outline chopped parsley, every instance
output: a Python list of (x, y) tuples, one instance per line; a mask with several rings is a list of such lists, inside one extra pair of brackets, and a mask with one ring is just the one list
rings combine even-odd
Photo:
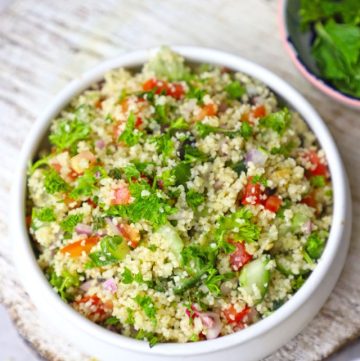
[(189, 206), (194, 209), (195, 209), (203, 203), (204, 203), (205, 199), (205, 196), (202, 194), (193, 190), (194, 189), (190, 189), (186, 194), (186, 201)]
[(139, 340), (147, 340), (149, 343), (150, 348), (154, 347), (159, 341), (158, 336), (157, 337), (154, 333), (150, 332), (140, 329), (137, 334), (135, 338)]
[(73, 274), (66, 270), (66, 269), (62, 271), (61, 275), (57, 275), (54, 269), (49, 269), (48, 274), (50, 284), (52, 285), (59, 294), (63, 300), (68, 302), (73, 300), (74, 296), (73, 292), (71, 292), (72, 287), (79, 287), (80, 283), (79, 276), (77, 273), (73, 273)]
[(85, 139), (89, 136), (90, 132), (90, 128), (89, 124), (84, 121), (79, 119), (85, 119), (88, 121), (89, 116), (87, 110), (88, 108), (83, 106), (78, 108), (75, 119), (69, 119), (60, 121), (57, 125), (54, 132), (48, 136), (51, 143), (57, 147), (60, 151), (65, 149), (69, 149), (75, 145), (81, 140)]
[(310, 256), (310, 258), (314, 260), (318, 259), (321, 255), (325, 247), (325, 239), (327, 236), (327, 232), (322, 232), (322, 234), (321, 234), (317, 232), (312, 232), (309, 237), (308, 237), (305, 245), (305, 249), (306, 253)]
[(239, 135), (243, 137), (246, 140), (250, 138), (253, 132), (253, 128), (250, 124), (246, 122), (242, 122), (240, 128), (240, 130), (227, 130), (219, 127), (215, 127), (199, 122), (196, 125), (196, 130), (198, 134), (201, 138), (205, 138), (207, 136), (212, 133), (220, 133), (231, 138), (235, 137)]
[(115, 263), (117, 263), (124, 258), (129, 251), (130, 250), (127, 244), (123, 238), (118, 235), (113, 236), (106, 236), (101, 239), (100, 244), (100, 250), (90, 253), (89, 257), (91, 261), (87, 266), (87, 268), (100, 267)]
[(227, 216), (221, 217), (219, 221), (219, 225), (216, 231), (216, 239), (220, 242), (226, 241), (226, 237), (231, 233), (231, 238), (236, 241), (244, 241), (250, 243), (258, 240), (260, 233), (260, 228), (255, 224), (252, 221), (253, 214), (245, 208), (242, 208), (237, 211)]
[(153, 301), (151, 297), (144, 295), (139, 294), (134, 298), (135, 302), (139, 305), (145, 314), (153, 323), (154, 324), (156, 324), (156, 309)]
[(32, 220), (37, 220), (41, 222), (46, 222), (44, 223), (55, 221), (56, 219), (55, 212), (54, 214), (54, 209), (50, 207), (45, 207), (41, 208), (33, 208), (32, 213)]
[(156, 143), (156, 148), (158, 153), (162, 155), (164, 159), (166, 159), (170, 157), (174, 154), (175, 147), (170, 135), (168, 134), (162, 134), (162, 135), (152, 138), (152, 141)]
[(82, 222), (84, 215), (82, 214), (72, 214), (70, 215), (69, 215), (60, 222), (60, 226), (63, 231), (68, 235), (72, 234), (73, 231), (75, 227), (78, 223)]
[(314, 176), (310, 178), (310, 184), (315, 187), (320, 188), (325, 186), (326, 184), (326, 178), (323, 176)]
[(287, 108), (283, 108), (283, 109), (278, 111), (278, 112), (271, 113), (266, 116), (260, 120), (260, 125), (273, 130), (279, 134), (279, 135), (283, 135), (283, 134), (289, 126), (291, 121), (291, 114)]
[(119, 137), (119, 141), (123, 142), (130, 147), (135, 145), (138, 144), (143, 134), (142, 132), (141, 132), (137, 129), (135, 127), (136, 118), (133, 112), (131, 112), (127, 120), (127, 122), (124, 130), (120, 136)]
[(130, 183), (129, 188), (131, 194), (134, 199), (134, 201), (127, 205), (120, 205), (112, 206), (105, 212), (110, 216), (118, 216), (129, 219), (130, 222), (135, 223), (141, 220), (146, 220), (156, 227), (166, 223), (168, 215), (175, 213), (176, 209), (170, 206), (164, 194), (151, 188), (148, 183), (142, 181), (135, 183)]
[(241, 99), (241, 98), (246, 92), (245, 88), (237, 81), (232, 81), (232, 82), (228, 84), (225, 88), (226, 91), (228, 95), (231, 99)]
[(65, 182), (65, 180), (52, 168), (44, 172), (44, 185), (46, 192), (50, 194), (54, 194), (60, 192), (65, 192), (69, 189), (69, 185)]

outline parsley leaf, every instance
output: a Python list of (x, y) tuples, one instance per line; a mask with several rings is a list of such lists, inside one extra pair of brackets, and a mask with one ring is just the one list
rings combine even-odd
[(68, 119), (60, 121), (57, 125), (53, 133), (49, 135), (49, 139), (51, 143), (55, 145), (59, 150), (68, 149), (75, 145), (79, 141), (85, 139), (89, 136), (90, 132), (90, 125), (83, 120), (89, 121), (90, 113), (90, 108), (82, 106), (77, 109), (75, 119), (72, 120)]
[(236, 240), (243, 241), (250, 243), (255, 241), (259, 238), (260, 232), (260, 228), (256, 224), (252, 223), (252, 219), (253, 215), (247, 208), (242, 208), (237, 211), (227, 216), (221, 217), (219, 221), (219, 225), (216, 231), (215, 236), (220, 244), (225, 241), (230, 232), (233, 240), (238, 241)]
[(70, 192), (70, 197), (74, 199), (85, 198), (91, 197), (94, 192), (97, 188), (96, 183), (107, 174), (103, 167), (92, 167), (94, 168), (87, 169), (82, 176), (79, 176), (76, 181), (76, 185), (74, 189)]
[(82, 215), (84, 214), (73, 214), (69, 215), (60, 222), (60, 226), (62, 230), (66, 233), (71, 234), (78, 223), (82, 222), (84, 216)]
[(152, 138), (152, 142), (156, 143), (157, 152), (163, 155), (164, 159), (171, 157), (174, 153), (175, 147), (170, 135), (168, 134), (162, 134), (162, 135), (155, 137)]
[(136, 145), (139, 141), (143, 134), (142, 132), (141, 132), (137, 129), (135, 127), (136, 118), (133, 112), (131, 112), (127, 120), (127, 122), (124, 130), (120, 136), (119, 137), (119, 141), (122, 141), (130, 147)]
[(277, 112), (271, 113), (266, 116), (260, 120), (260, 125), (273, 130), (279, 134), (280, 135), (282, 135), (286, 130), (289, 126), (291, 121), (291, 114), (287, 108), (283, 108), (283, 109)]
[(32, 213), (32, 217), (33, 221), (35, 219), (41, 222), (51, 222), (56, 220), (54, 209), (50, 207), (45, 207), (43, 208), (33, 208)]
[(325, 247), (325, 239), (327, 236), (327, 232), (322, 232), (322, 234), (321, 234), (317, 232), (312, 232), (309, 237), (308, 237), (305, 245), (305, 249), (307, 253), (311, 258), (312, 259), (318, 259), (321, 255)]
[(46, 191), (50, 194), (54, 194), (60, 192), (64, 192), (68, 190), (69, 186), (63, 179), (55, 170), (51, 168), (44, 173), (45, 178), (44, 179), (44, 186)]
[(111, 264), (116, 263), (123, 259), (130, 250), (126, 242), (121, 236), (116, 235), (114, 236), (106, 236), (101, 239), (100, 244), (100, 251), (96, 251), (89, 254), (89, 258), (93, 261), (88, 265), (88, 268), (105, 266)]
[(205, 201), (205, 196), (202, 194), (193, 190), (194, 189), (190, 189), (186, 194), (186, 201), (189, 206), (194, 209), (195, 209)]
[(253, 132), (253, 128), (250, 124), (246, 122), (242, 122), (241, 125), (240, 130), (234, 130), (236, 131), (228, 130), (219, 127), (215, 127), (199, 122), (198, 122), (195, 127), (199, 136), (202, 138), (204, 138), (208, 135), (212, 133), (220, 133), (231, 138), (236, 137), (234, 136), (241, 135), (246, 141), (251, 136)]
[(129, 188), (131, 194), (135, 201), (127, 205), (120, 205), (112, 206), (105, 212), (110, 216), (119, 216), (128, 219), (130, 222), (135, 223), (141, 220), (146, 220), (154, 226), (157, 227), (167, 222), (167, 216), (176, 212), (176, 209), (170, 206), (162, 193), (153, 189), (145, 181), (140, 181), (136, 183), (130, 183)]
[(246, 91), (244, 87), (237, 81), (232, 81), (232, 82), (228, 84), (225, 88), (226, 91), (228, 95), (231, 99), (239, 99), (244, 95)]
[(326, 184), (326, 178), (323, 176), (314, 176), (310, 178), (310, 182), (312, 186), (319, 188), (324, 187)]
[(71, 288), (79, 287), (80, 284), (79, 275), (76, 273), (73, 274), (66, 270), (62, 271), (61, 275), (57, 275), (54, 269), (50, 268), (47, 272), (49, 279), (50, 284), (54, 287), (64, 301), (73, 301), (74, 295)]
[(147, 340), (149, 343), (150, 348), (151, 348), (156, 345), (159, 341), (158, 337), (153, 333), (140, 329), (137, 334), (135, 338), (139, 340)]
[(134, 164), (128, 164), (124, 169), (124, 173), (127, 180), (132, 180), (130, 179), (134, 178), (136, 179), (140, 177), (140, 173), (139, 171)]
[(151, 297), (138, 294), (134, 299), (136, 302), (141, 308), (145, 314), (153, 323), (154, 324), (156, 324), (156, 309), (153, 301)]

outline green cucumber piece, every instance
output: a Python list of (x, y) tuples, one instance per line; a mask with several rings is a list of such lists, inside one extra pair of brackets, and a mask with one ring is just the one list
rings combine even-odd
[(170, 250), (177, 258), (179, 261), (181, 258), (181, 252), (184, 246), (184, 244), (182, 240), (177, 232), (174, 228), (174, 227), (169, 224), (168, 224), (161, 226), (157, 231), (158, 234), (160, 234), (162, 238), (168, 242), (168, 245)]
[[(245, 291), (249, 295), (257, 302), (261, 301), (266, 294), (267, 293), (270, 279), (270, 270), (266, 268), (270, 260), (269, 257), (264, 256), (252, 261), (244, 266), (240, 272), (239, 281), (240, 285)], [(260, 297), (254, 290), (254, 284), (260, 293)]]

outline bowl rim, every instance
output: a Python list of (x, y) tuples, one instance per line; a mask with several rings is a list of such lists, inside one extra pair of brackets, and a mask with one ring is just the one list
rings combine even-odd
[(305, 303), (309, 301), (312, 295), (328, 273), (336, 257), (345, 230), (344, 226), (348, 208), (347, 197), (348, 184), (346, 174), (336, 145), (329, 131), (320, 117), (314, 109), (300, 93), (276, 75), (262, 67), (240, 57), (222, 51), (201, 47), (171, 46), (171, 48), (184, 56), (186, 60), (201, 63), (212, 63), (245, 73), (261, 81), (288, 102), (289, 106), (297, 111), (315, 134), (328, 159), (332, 159), (328, 166), (332, 177), (334, 204), (332, 225), (326, 247), (316, 267), (303, 286), (287, 302), (271, 315), (251, 326), (238, 332), (212, 340), (184, 344), (174, 343), (163, 343), (149, 350), (147, 342), (137, 340), (115, 333), (95, 324), (78, 313), (67, 304), (55, 293), (37, 264), (35, 256), (32, 250), (25, 222), (26, 171), (29, 162), (34, 155), (39, 143), (47, 132), (50, 121), (68, 104), (69, 100), (103, 77), (108, 70), (120, 67), (132, 67), (142, 65), (158, 48), (145, 49), (127, 53), (102, 63), (71, 82), (59, 93), (36, 121), (23, 146), (12, 191), (12, 213), (11, 224), (14, 235), (14, 246), (17, 256), (15, 260), (25, 288), (36, 304), (45, 303), (80, 330), (106, 343), (135, 352), (163, 356), (184, 356), (204, 354), (231, 348), (265, 334), (283, 322)]
[(347, 95), (334, 87), (331, 86), (326, 83), (323, 78), (320, 77), (311, 71), (305, 64), (302, 60), (300, 55), (291, 39), (287, 24), (286, 17), (286, 11), (288, 0), (278, 0), (278, 24), (280, 32), (280, 36), (286, 50), (292, 61), (295, 66), (306, 79), (315, 87), (321, 91), (328, 96), (336, 100), (341, 103), (345, 104), (351, 107), (360, 109), (360, 99), (350, 95)]

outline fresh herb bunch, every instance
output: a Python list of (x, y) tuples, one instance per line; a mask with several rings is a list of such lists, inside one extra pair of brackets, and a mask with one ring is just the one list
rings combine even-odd
[(303, 30), (313, 29), (315, 33), (315, 38), (312, 47), (312, 53), (320, 72), (321, 76), (331, 84), (342, 92), (355, 97), (360, 97), (360, 2), (356, 0), (301, 0), (301, 6), (300, 10), (301, 24)]

